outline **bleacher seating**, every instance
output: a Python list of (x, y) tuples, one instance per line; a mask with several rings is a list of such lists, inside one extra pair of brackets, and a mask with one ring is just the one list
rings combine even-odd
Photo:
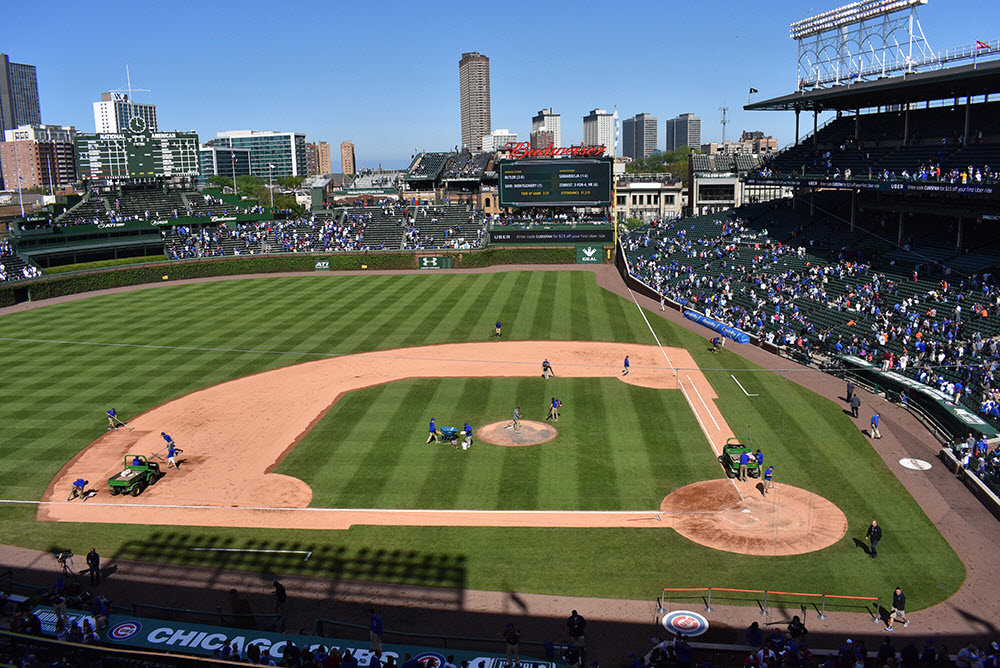
[(406, 181), (436, 181), (439, 177), (447, 162), (455, 154), (451, 153), (422, 153), (417, 155), (413, 162), (406, 172), (404, 178)]

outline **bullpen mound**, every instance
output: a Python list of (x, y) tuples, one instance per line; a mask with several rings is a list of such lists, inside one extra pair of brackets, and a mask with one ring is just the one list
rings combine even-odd
[(735, 483), (731, 480), (721, 479), (698, 482), (678, 489), (666, 497), (661, 505), (661, 510), (676, 531), (694, 542), (716, 549), (742, 554), (777, 556), (801, 554), (819, 550), (834, 544), (846, 534), (847, 520), (842, 511), (825, 498), (803, 489), (784, 484), (778, 485), (765, 497), (760, 494), (760, 483)]
[(477, 438), (482, 441), (501, 446), (528, 446), (543, 443), (554, 439), (558, 432), (553, 426), (543, 422), (521, 420), (519, 432), (507, 427), (512, 421), (496, 422), (483, 426), (476, 431)]

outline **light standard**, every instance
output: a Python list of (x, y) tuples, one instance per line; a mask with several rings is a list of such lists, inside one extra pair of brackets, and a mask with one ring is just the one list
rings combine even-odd
[(273, 184), (272, 171), (274, 167), (274, 164), (269, 164), (269, 182), (270, 202), (270, 206), (273, 212), (274, 205), (273, 202)]

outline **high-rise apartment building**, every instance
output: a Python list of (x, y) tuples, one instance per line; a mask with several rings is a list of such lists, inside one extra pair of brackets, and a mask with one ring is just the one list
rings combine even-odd
[(326, 175), (332, 173), (330, 155), (330, 147), (328, 142), (322, 141), (317, 142), (318, 156), (318, 173)]
[(614, 138), (615, 132), (614, 115), (603, 109), (595, 109), (590, 111), (588, 115), (583, 118), (583, 144), (587, 146), (606, 146), (605, 155), (612, 156), (614, 149)]
[(641, 113), (622, 122), (622, 155), (638, 160), (653, 154), (657, 150), (658, 134), (658, 122), (657, 118), (648, 113)]
[(459, 65), (461, 124), (461, 137), (462, 147), (474, 152), (482, 150), (482, 138), (491, 134), (492, 127), (491, 122), (490, 65), (489, 58), (477, 52), (463, 53)]
[(243, 130), (218, 132), (214, 142), (216, 146), (226, 146), (249, 149), (250, 153), (251, 174), (265, 179), (281, 176), (307, 176), (307, 153), (304, 133)]
[(562, 146), (561, 141), (561, 118), (560, 114), (554, 113), (552, 107), (540, 110), (532, 119), (532, 133), (542, 129), (551, 131), (553, 134), (553, 145), (558, 148)]
[[(41, 123), (36, 66), (10, 62), (8, 55), (0, 52), (0, 141), (3, 141), (4, 132), (25, 125), (37, 125)], [(4, 181), (0, 177), (0, 188), (4, 188)], [(0, 174), (3, 174), (2, 161), (0, 161)], [(7, 183), (8, 187), (16, 187), (16, 184)]]
[(342, 174), (352, 174), (356, 173), (356, 164), (355, 147), (353, 141), (342, 141), (341, 148)]
[(0, 146), (0, 165), (5, 183), (12, 189), (19, 184), (22, 189), (40, 186), (48, 187), (71, 184), (77, 180), (74, 141), (77, 131), (71, 126), (40, 125), (24, 125), (4, 132)]
[(96, 133), (115, 133), (128, 131), (130, 127), (130, 122), (133, 117), (141, 117), (145, 129), (153, 132), (158, 131), (156, 105), (136, 103), (128, 98), (128, 94), (119, 92), (106, 92), (101, 94), (101, 101), (93, 103), (95, 126)]
[(319, 151), (317, 143), (306, 142), (307, 170), (307, 174), (310, 176), (315, 175), (319, 173)]
[(666, 150), (670, 151), (685, 146), (696, 148), (701, 146), (701, 119), (690, 112), (666, 121)]

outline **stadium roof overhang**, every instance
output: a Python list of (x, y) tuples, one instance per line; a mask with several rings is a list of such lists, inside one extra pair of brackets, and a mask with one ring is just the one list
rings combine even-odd
[(800, 91), (743, 106), (746, 111), (780, 110), (821, 111), (850, 110), (882, 106), (978, 96), (1000, 92), (1000, 61), (987, 62), (837, 86), (827, 88)]

